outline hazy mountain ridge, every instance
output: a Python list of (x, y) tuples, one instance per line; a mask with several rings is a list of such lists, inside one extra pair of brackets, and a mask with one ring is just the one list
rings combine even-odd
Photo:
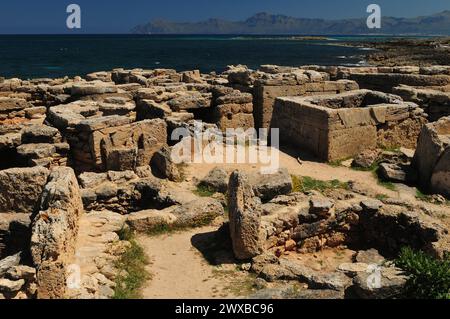
[(272, 34), (321, 35), (329, 35), (333, 34), (338, 35), (350, 35), (374, 33), (387, 34), (421, 34), (450, 35), (450, 10), (428, 16), (424, 16), (412, 18), (382, 17), (382, 29), (368, 29), (366, 23), (367, 17), (358, 19), (327, 20), (321, 19), (297, 18), (284, 15), (277, 15), (266, 13), (259, 13), (243, 21), (231, 21), (219, 19), (210, 19), (198, 22), (173, 22), (166, 20), (155, 20), (143, 25), (138, 25), (130, 31), (135, 34)]

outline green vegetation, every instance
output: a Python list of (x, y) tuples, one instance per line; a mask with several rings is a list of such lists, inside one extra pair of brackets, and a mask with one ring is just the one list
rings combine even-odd
[(349, 189), (349, 184), (346, 182), (342, 182), (338, 180), (324, 181), (319, 180), (306, 176), (297, 176), (291, 175), (293, 186), (293, 192), (305, 192), (315, 190), (322, 192), (329, 189)]
[(193, 192), (196, 195), (202, 197), (210, 197), (216, 193), (217, 192), (209, 187), (199, 184)]
[(161, 223), (158, 224), (153, 227), (145, 232), (146, 235), (151, 236), (157, 236), (163, 234), (168, 234), (187, 230), (188, 229), (197, 228), (205, 226), (210, 225), (214, 219), (218, 217), (214, 212), (210, 214), (202, 214), (198, 217), (188, 222), (177, 222), (173, 224)]
[(126, 226), (123, 226), (117, 233), (121, 241), (128, 241), (132, 240), (134, 236), (133, 232), (130, 227)]
[(338, 167), (342, 166), (342, 163), (346, 161), (351, 159), (353, 157), (348, 157), (346, 158), (345, 158), (329, 162), (328, 161), (328, 165), (332, 166), (333, 167)]
[(116, 280), (116, 285), (114, 299), (136, 299), (141, 298), (141, 289), (145, 282), (152, 277), (144, 267), (148, 264), (148, 260), (143, 249), (134, 239), (130, 230), (124, 230), (124, 229), (119, 232), (119, 237), (127, 238), (131, 245), (116, 262), (115, 265), (118, 270), (118, 274)]
[(182, 228), (174, 225), (170, 225), (166, 223), (160, 223), (155, 225), (150, 229), (149, 229), (144, 233), (147, 235), (153, 237), (158, 236), (164, 234), (168, 234), (183, 230), (186, 228)]
[(448, 255), (442, 260), (436, 259), (420, 251), (415, 251), (410, 248), (403, 248), (398, 259), (394, 263), (406, 272), (410, 276), (405, 288), (405, 298), (422, 299), (450, 299), (450, 256)]
[(253, 273), (247, 272), (243, 272), (238, 269), (233, 270), (232, 268), (228, 270), (224, 269), (220, 266), (216, 266), (213, 270), (213, 277), (228, 281), (224, 288), (225, 292), (227, 292), (236, 297), (242, 297), (250, 295), (256, 291), (255, 286), (255, 282), (257, 275)]
[(378, 148), (385, 152), (397, 153), (397, 154), (401, 153), (400, 148), (401, 146), (396, 145), (394, 146), (389, 146), (378, 144)]
[(417, 189), (416, 192), (416, 198), (422, 201), (429, 202), (433, 202), (433, 200), (432, 196), (428, 195), (424, 193), (419, 189)]
[(361, 167), (359, 167), (351, 166), (352, 169), (357, 171), (361, 171), (376, 172), (378, 170), (379, 166), (379, 162), (374, 162), (371, 166), (367, 168)]
[(387, 189), (392, 191), (396, 191), (397, 189), (394, 183), (389, 181), (386, 181), (381, 178), (380, 177), (377, 171), (374, 171), (373, 174), (376, 179), (377, 179), (377, 183), (381, 186), (382, 186)]
[(442, 201), (436, 201), (435, 197), (431, 195), (425, 193), (421, 190), (419, 189), (416, 190), (416, 195), (415, 197), (419, 200), (426, 202), (433, 203), (439, 205), (450, 205), (450, 200), (446, 199), (445, 199)]
[(377, 199), (381, 201), (385, 200), (389, 198), (390, 197), (384, 194), (378, 194), (374, 197)]
[(186, 163), (182, 162), (183, 163), (176, 164), (176, 168), (177, 168), (180, 174), (180, 182), (185, 180), (186, 178), (186, 170), (188, 165)]

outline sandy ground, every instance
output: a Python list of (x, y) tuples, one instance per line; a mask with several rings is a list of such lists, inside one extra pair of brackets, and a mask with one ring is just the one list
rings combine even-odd
[(203, 247), (213, 240), (214, 234), (219, 227), (209, 226), (189, 230), (152, 237), (144, 236), (139, 236), (138, 241), (149, 257), (150, 263), (147, 268), (152, 277), (143, 290), (143, 297), (147, 299), (155, 299), (172, 298), (179, 299), (234, 298), (240, 294), (239, 288), (246, 287), (238, 287), (240, 283), (250, 279), (247, 273), (237, 270), (237, 266), (232, 261), (221, 265), (211, 265), (202, 254)]

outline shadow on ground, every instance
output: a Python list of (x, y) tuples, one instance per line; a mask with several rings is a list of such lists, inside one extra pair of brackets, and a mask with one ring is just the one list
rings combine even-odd
[(232, 251), (232, 247), (228, 229), (228, 224), (225, 224), (216, 231), (198, 234), (194, 235), (191, 239), (192, 246), (196, 248), (202, 255), (209, 264), (216, 266), (230, 264), (236, 264), (237, 260), (235, 259)]

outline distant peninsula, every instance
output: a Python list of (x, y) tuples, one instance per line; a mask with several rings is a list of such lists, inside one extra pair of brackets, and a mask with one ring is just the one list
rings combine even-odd
[(265, 13), (259, 13), (243, 21), (231, 21), (220, 19), (210, 19), (198, 22), (175, 22), (161, 19), (137, 26), (130, 31), (134, 34), (212, 34), (223, 35), (230, 34), (253, 35), (359, 35), (367, 34), (430, 35), (450, 35), (450, 10), (431, 15), (409, 18), (383, 17), (381, 29), (368, 29), (366, 25), (366, 17), (351, 19), (332, 20), (290, 17), (290, 16)]

